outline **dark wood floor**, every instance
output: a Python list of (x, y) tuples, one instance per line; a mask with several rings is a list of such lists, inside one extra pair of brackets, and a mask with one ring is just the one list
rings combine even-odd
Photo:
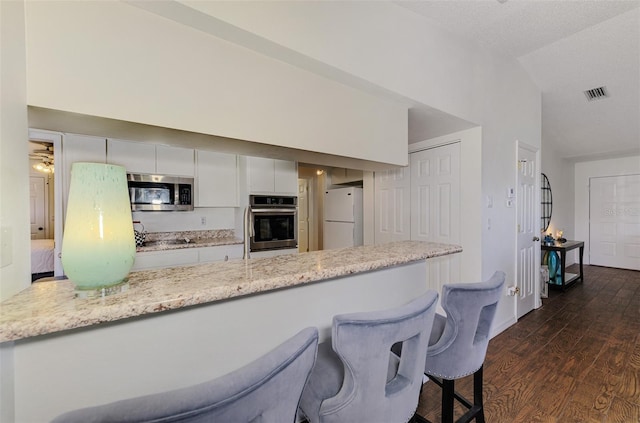
[[(485, 362), (484, 380), (485, 412), (487, 423), (518, 422), (553, 422), (564, 423), (613, 422), (640, 423), (640, 272), (585, 265), (585, 281), (570, 288), (564, 293), (552, 290), (548, 299), (544, 299), (542, 307), (524, 316), (519, 322), (490, 341)], [(417, 412), (433, 422), (440, 422), (440, 392), (434, 383), (426, 383)], [(466, 396), (471, 399), (471, 377), (467, 377), (455, 386)], [(456, 411), (456, 418), (462, 415), (462, 407)]]

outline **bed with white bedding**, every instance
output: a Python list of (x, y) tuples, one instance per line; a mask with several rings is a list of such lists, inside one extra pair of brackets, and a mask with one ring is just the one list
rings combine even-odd
[(44, 277), (53, 276), (54, 268), (54, 239), (31, 239), (31, 267), (32, 281)]

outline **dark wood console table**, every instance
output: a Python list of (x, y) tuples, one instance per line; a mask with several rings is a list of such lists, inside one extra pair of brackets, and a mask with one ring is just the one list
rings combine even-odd
[[(583, 271), (583, 264), (584, 242), (582, 241), (567, 240), (563, 243), (556, 241), (552, 244), (548, 244), (542, 243), (541, 248), (542, 251), (554, 251), (560, 253), (561, 264), (560, 268), (561, 276), (561, 286), (553, 283), (549, 283), (549, 286), (554, 287), (552, 286), (560, 287), (564, 292), (568, 286), (570, 286), (578, 281), (584, 282)], [(579, 256), (580, 272), (579, 274), (567, 273), (565, 272), (566, 256), (566, 252), (578, 248), (579, 248)]]

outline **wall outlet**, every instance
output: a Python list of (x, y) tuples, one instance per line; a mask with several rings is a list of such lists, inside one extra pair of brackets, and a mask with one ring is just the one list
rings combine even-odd
[(201, 219), (201, 224), (202, 226), (206, 226), (206, 216), (202, 216)]

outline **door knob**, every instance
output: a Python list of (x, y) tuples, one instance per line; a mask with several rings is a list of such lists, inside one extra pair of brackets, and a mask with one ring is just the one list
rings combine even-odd
[(39, 227), (38, 230), (41, 230), (39, 231), (43, 230), (43, 227)]
[(540, 241), (540, 238), (536, 236), (534, 236), (533, 239), (534, 242), (539, 241)]

